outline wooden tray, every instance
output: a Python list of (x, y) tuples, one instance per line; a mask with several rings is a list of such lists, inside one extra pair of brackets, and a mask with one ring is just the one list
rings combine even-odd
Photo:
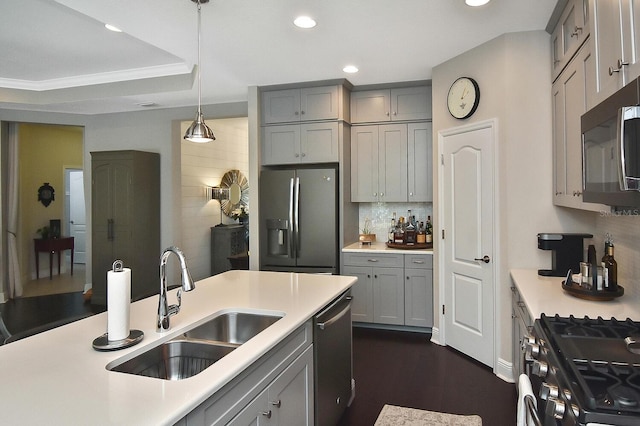
[(624, 293), (624, 288), (618, 284), (618, 290), (614, 292), (604, 291), (599, 291), (595, 292), (591, 290), (585, 289), (583, 288), (573, 281), (568, 284), (567, 285), (565, 280), (562, 281), (562, 288), (569, 294), (575, 297), (587, 300), (596, 301), (607, 301), (612, 300), (623, 295)]
[(433, 243), (417, 243), (410, 245), (406, 244), (392, 243), (388, 242), (386, 243), (387, 247), (397, 249), (411, 250), (422, 249), (430, 249), (433, 247)]

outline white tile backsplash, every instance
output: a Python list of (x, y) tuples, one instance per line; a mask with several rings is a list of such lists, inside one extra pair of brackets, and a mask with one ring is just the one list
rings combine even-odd
[(593, 233), (593, 243), (596, 247), (598, 259), (602, 257), (604, 253), (604, 242), (605, 234), (608, 233), (612, 235), (614, 246), (614, 254), (618, 267), (618, 282), (625, 288), (625, 295), (632, 296), (640, 294), (640, 211), (631, 211), (632, 214), (601, 213), (596, 221), (596, 229)]
[(433, 222), (433, 207), (432, 203), (360, 203), (359, 208), (359, 226), (358, 233), (361, 233), (367, 218), (371, 220), (371, 226), (376, 236), (376, 240), (382, 242), (386, 242), (387, 235), (393, 213), (396, 212), (396, 218), (402, 216), (406, 218), (409, 209), (411, 209), (411, 214), (416, 216), (417, 221), (426, 222), (427, 216), (431, 216)]

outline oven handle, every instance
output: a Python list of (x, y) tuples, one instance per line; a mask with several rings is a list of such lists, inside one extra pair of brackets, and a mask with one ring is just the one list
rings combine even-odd
[[(542, 424), (539, 418), (535, 405), (534, 406), (533, 396), (529, 395), (525, 395), (524, 399), (528, 413), (533, 421), (533, 426), (542, 426)], [(527, 426), (529, 426), (528, 423)]]

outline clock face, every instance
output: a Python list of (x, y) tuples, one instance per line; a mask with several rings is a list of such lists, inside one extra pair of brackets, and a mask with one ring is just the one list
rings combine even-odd
[(460, 119), (468, 118), (475, 112), (478, 106), (480, 95), (478, 83), (474, 79), (467, 77), (462, 77), (455, 80), (449, 90), (447, 102), (449, 111), (453, 117)]

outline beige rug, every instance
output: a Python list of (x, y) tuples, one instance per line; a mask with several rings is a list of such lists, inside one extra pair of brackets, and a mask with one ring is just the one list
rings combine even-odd
[(482, 426), (482, 421), (479, 415), (457, 415), (416, 409), (389, 405), (384, 405), (375, 423), (375, 426)]

